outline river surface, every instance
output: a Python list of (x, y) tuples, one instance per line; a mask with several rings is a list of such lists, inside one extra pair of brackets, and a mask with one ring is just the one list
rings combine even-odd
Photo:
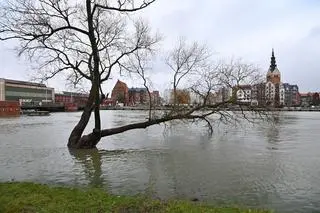
[[(69, 151), (66, 147), (68, 136), (71, 130), (81, 116), (80, 112), (74, 113), (54, 113), (47, 117), (37, 117), (23, 116), (19, 118), (6, 118), (0, 119), (0, 181), (33, 181), (58, 185), (87, 186), (92, 185), (102, 187), (112, 193), (130, 195), (142, 193), (147, 194), (155, 198), (166, 199), (176, 198), (189, 200), (195, 198), (211, 204), (244, 206), (273, 209), (277, 212), (320, 212), (320, 139), (319, 135), (320, 113), (314, 112), (282, 112), (274, 125), (264, 123), (257, 125), (243, 123), (237, 126), (216, 126), (213, 136), (209, 137), (202, 124), (175, 124), (165, 127), (161, 125), (154, 126), (147, 129), (129, 131), (125, 133), (104, 138), (98, 145), (97, 149), (89, 151)], [(139, 111), (101, 111), (102, 121), (104, 127), (118, 126), (145, 119), (145, 112)], [(87, 130), (92, 129), (92, 121)]]

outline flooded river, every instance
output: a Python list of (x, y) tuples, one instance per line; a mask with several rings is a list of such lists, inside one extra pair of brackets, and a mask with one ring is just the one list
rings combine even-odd
[[(67, 149), (66, 144), (70, 132), (80, 117), (81, 113), (54, 113), (47, 117), (35, 117), (23, 116), (19, 118), (12, 118), (0, 119), (0, 181), (33, 181), (60, 185), (85, 186), (92, 185), (102, 187), (115, 194), (131, 194), (145, 193), (155, 198), (168, 199), (173, 198), (189, 200), (195, 198), (212, 204), (235, 205), (274, 209), (278, 212), (313, 212), (320, 211), (320, 141), (319, 137), (320, 113), (314, 112), (283, 112), (275, 125), (266, 124), (255, 125), (243, 124), (239, 126), (226, 127), (222, 125), (216, 127), (212, 137), (208, 136), (206, 129), (202, 128), (202, 124), (190, 124), (174, 125), (166, 127), (159, 125), (141, 130), (135, 130), (105, 138), (99, 143), (97, 149), (88, 151), (71, 151)], [(101, 111), (103, 127), (117, 126), (145, 119), (145, 112), (139, 111)], [(93, 128), (91, 122), (87, 131)]]

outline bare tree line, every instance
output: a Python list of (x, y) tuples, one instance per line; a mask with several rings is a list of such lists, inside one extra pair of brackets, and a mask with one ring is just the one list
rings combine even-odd
[[(259, 70), (253, 65), (237, 60), (226, 62), (215, 62), (208, 46), (194, 42), (189, 42), (185, 39), (179, 38), (175, 46), (167, 55), (164, 62), (171, 72), (171, 81), (174, 97), (174, 107), (169, 111), (158, 114), (154, 113), (151, 101), (149, 105), (148, 120), (113, 128), (103, 129), (101, 124), (100, 113), (100, 103), (105, 97), (101, 85), (107, 82), (113, 74), (128, 72), (141, 78), (151, 100), (149, 72), (152, 68), (152, 56), (158, 54), (158, 47), (162, 37), (158, 34), (152, 32), (150, 26), (142, 19), (132, 19), (132, 14), (141, 11), (150, 6), (154, 6), (155, 0), (85, 0), (81, 1), (59, 0), (9, 0), (0, 4), (0, 41), (13, 40), (18, 40), (18, 55), (24, 55), (37, 64), (37, 75), (39, 79), (46, 80), (54, 77), (60, 73), (66, 73), (68, 81), (75, 85), (85, 81), (90, 82), (90, 91), (88, 100), (78, 124), (74, 128), (71, 133), (67, 145), (71, 148), (94, 148), (102, 137), (120, 133), (134, 129), (142, 128), (175, 120), (205, 121), (210, 130), (213, 130), (211, 115), (218, 114), (220, 120), (225, 122), (238, 121), (240, 117), (249, 120), (266, 117), (266, 113), (257, 110), (238, 101), (234, 93), (227, 99), (209, 106), (208, 101), (212, 93), (216, 93), (220, 87), (231, 88), (235, 91), (239, 90), (241, 84), (253, 84), (258, 82), (260, 78)], [(190, 109), (177, 104), (177, 90), (183, 81), (187, 82), (189, 89), (201, 97), (201, 103)], [(254, 116), (248, 117), (246, 112), (236, 113), (225, 111), (223, 107), (229, 104), (233, 104), (251, 112)], [(91, 133), (87, 135), (82, 134), (93, 112), (95, 126)]]

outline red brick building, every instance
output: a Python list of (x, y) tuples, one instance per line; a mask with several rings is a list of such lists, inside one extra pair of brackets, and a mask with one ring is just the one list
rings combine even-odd
[(118, 104), (119, 103), (123, 103), (124, 106), (127, 106), (129, 102), (129, 95), (128, 88), (126, 84), (127, 83), (121, 82), (123, 81), (118, 80), (115, 85), (112, 91), (111, 95), (111, 99), (114, 101), (114, 105)]
[(56, 93), (55, 96), (55, 102), (58, 103), (63, 103), (64, 105), (72, 103), (77, 105), (79, 108), (83, 108), (88, 100), (89, 94), (78, 93), (68, 92), (63, 92), (61, 93)]
[(146, 88), (131, 88), (128, 90), (129, 94), (129, 105), (131, 106), (145, 104), (149, 103), (149, 96)]
[(159, 91), (153, 91), (152, 94), (152, 101), (153, 105), (160, 105), (160, 95)]
[(306, 93), (300, 93), (299, 96), (299, 101), (301, 106), (304, 107), (315, 106), (319, 106), (320, 104), (320, 100), (319, 93), (317, 92), (310, 92)]
[[(127, 91), (129, 92), (129, 105), (132, 106), (139, 105), (143, 105), (148, 104), (150, 100), (148, 92), (146, 88), (131, 88)], [(160, 96), (159, 91), (154, 91), (150, 93), (151, 97), (151, 101), (153, 105), (160, 105)]]
[(19, 101), (0, 101), (0, 117), (11, 117), (20, 116), (20, 112), (21, 110)]

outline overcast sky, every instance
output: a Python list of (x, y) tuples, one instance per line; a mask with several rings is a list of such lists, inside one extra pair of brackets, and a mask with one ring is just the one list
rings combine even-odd
[[(190, 40), (196, 40), (202, 42), (206, 42), (215, 53), (215, 57), (240, 57), (249, 62), (257, 64), (261, 67), (263, 72), (266, 73), (270, 63), (271, 49), (274, 48), (278, 67), (282, 75), (282, 82), (297, 84), (301, 92), (312, 91), (320, 91), (320, 45), (320, 1), (315, 0), (211, 0), (158, 0), (152, 6), (144, 11), (142, 15), (148, 20), (153, 29), (162, 33), (165, 37), (163, 44), (164, 49), (173, 45), (178, 36), (183, 36)], [(0, 77), (24, 80), (28, 80), (31, 71), (25, 66), (26, 62), (16, 57), (14, 51), (10, 50), (12, 43), (0, 43)], [(156, 89), (162, 90), (168, 86), (167, 67), (158, 65), (154, 67), (153, 84)], [(123, 77), (115, 77), (103, 87), (106, 91), (110, 91), (118, 78), (127, 81), (128, 86), (141, 86)], [(64, 90), (63, 78), (48, 81), (49, 86), (54, 87), (58, 90)]]

